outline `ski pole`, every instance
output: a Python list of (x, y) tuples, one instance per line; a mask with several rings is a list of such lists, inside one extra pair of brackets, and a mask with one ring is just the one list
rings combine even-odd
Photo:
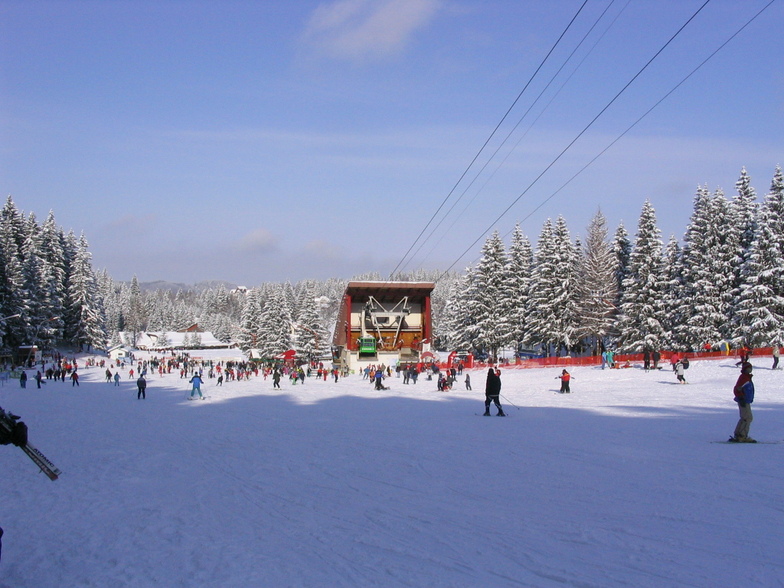
[(520, 410), (520, 407), (517, 406), (513, 403), (507, 398), (502, 394), (499, 395), (506, 401), (506, 402), (514, 407), (518, 410)]

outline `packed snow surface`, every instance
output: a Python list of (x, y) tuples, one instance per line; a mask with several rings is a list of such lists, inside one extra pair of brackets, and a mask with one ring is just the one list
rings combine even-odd
[[(32, 379), (24, 391), (14, 379), (0, 388), (0, 406), (22, 416), (29, 427), (30, 440), (64, 472), (52, 483), (17, 447), (0, 447), (0, 524), (4, 529), (0, 584), (3, 588), (92, 586), (97, 587), (397, 586), (432, 587), (553, 586), (609, 587), (614, 586), (784, 586), (784, 444), (719, 444), (732, 433), (739, 414), (730, 392), (739, 373), (733, 357), (720, 360), (692, 362), (682, 386), (670, 370), (572, 368), (571, 394), (558, 394), (560, 368), (502, 370), (502, 401), (509, 417), (482, 418), (485, 372), (470, 371), (474, 391), (465, 391), (462, 377), (454, 391), (438, 393), (435, 380), (406, 385), (395, 376), (386, 380), (389, 390), (377, 391), (358, 376), (293, 386), (284, 378), (281, 391), (273, 390), (271, 378), (224, 384), (205, 378), (206, 401), (188, 401), (189, 384), (177, 374), (150, 377), (146, 400), (137, 400), (135, 384), (124, 371), (120, 387), (105, 382), (104, 369), (80, 367), (81, 386), (51, 381), (38, 391)], [(771, 358), (754, 357), (756, 394), (751, 435), (761, 441), (784, 440), (784, 372), (770, 370)]]

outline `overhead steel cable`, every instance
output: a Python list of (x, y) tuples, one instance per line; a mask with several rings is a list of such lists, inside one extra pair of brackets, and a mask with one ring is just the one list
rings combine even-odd
[[(689, 79), (711, 59), (737, 36), (757, 18), (769, 7), (777, 0), (771, 0), (705, 58), (674, 86), (658, 100), (602, 150), (583, 166), (556, 190), (541, 202), (521, 220), (525, 221), (565, 188), (618, 142), (622, 138), (636, 126)], [(507, 237), (511, 232), (510, 229), (503, 237)]]
[(490, 224), (455, 260), (442, 274), (443, 275), (453, 268), (490, 230), (493, 226), (511, 210), (519, 201), (560, 159), (595, 123), (612, 105), (678, 36), (712, 0), (706, 0), (687, 20), (614, 96), (544, 169), (534, 179)]
[[(442, 217), (438, 224), (434, 227), (413, 253), (406, 265), (421, 251), (425, 244), (451, 213), (480, 176), (530, 112), (553, 82), (604, 16), (616, 0), (612, 0), (607, 6), (551, 79), (494, 152), (457, 199)], [(444, 237), (453, 227), (492, 179), (500, 168), (508, 159), (542, 115), (547, 111), (552, 102), (573, 76), (627, 7), (631, 0), (628, 1), (567, 78), (530, 125), (465, 206), (432, 246), (426, 257), (430, 255), (442, 241)]]
[(568, 31), (588, 2), (588, 0), (584, 0), (579, 8), (566, 27), (540, 63), (516, 98), (468, 165), (452, 188), (443, 200), (409, 248), (390, 274), (390, 278), (394, 275), (406, 259), (411, 251), (430, 226), (443, 207), (468, 173), (471, 168), (514, 108), (538, 73), (542, 68)]

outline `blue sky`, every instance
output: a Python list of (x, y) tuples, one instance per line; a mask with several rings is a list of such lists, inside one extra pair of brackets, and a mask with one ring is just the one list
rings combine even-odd
[[(42, 221), (51, 208), (60, 226), (87, 235), (96, 269), (107, 268), (114, 279), (197, 281), (218, 278), (249, 286), (268, 281), (351, 276), (362, 271), (390, 272), (400, 261), (582, 5), (582, 0), (500, 1), (487, 0), (189, 1), (0, 1), (0, 190)], [(404, 269), (462, 267), (476, 260), (481, 243), (458, 257), (491, 226), (506, 235), (518, 220), (534, 243), (545, 219), (563, 215), (575, 238), (600, 208), (613, 232), (621, 221), (633, 235), (644, 200), (652, 201), (665, 239), (684, 234), (697, 184), (732, 194), (742, 166), (746, 167), (760, 196), (767, 192), (776, 164), (784, 164), (783, 1), (775, 3), (567, 187), (553, 194), (764, 6), (768, 0), (712, 0), (644, 72), (532, 187), (532, 182), (588, 124), (702, 4), (704, 0), (589, 0), (478, 160), (477, 171), (508, 134), (509, 139), (470, 188), (464, 180), (436, 217), (439, 227)], [(546, 85), (572, 51), (574, 55), (547, 89)], [(493, 226), (494, 220), (519, 197), (519, 201)]]

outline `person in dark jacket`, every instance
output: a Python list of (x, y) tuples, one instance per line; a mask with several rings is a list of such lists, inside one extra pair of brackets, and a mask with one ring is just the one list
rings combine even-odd
[(747, 362), (742, 365), (741, 374), (738, 379), (733, 390), (734, 394), (734, 400), (738, 403), (740, 418), (737, 424), (733, 436), (728, 440), (732, 442), (756, 443), (755, 440), (749, 437), (749, 430), (753, 417), (751, 406), (754, 399), (754, 395), (755, 391), (752, 379), (752, 365)]
[(146, 389), (147, 383), (144, 376), (140, 376), (137, 380), (137, 386), (138, 390), (137, 395), (137, 399), (146, 399)]
[(497, 416), (506, 416), (500, 403), (499, 399), (501, 388), (500, 372), (491, 367), (489, 368), (486, 383), (486, 390), (485, 409), (484, 416), (490, 416), (490, 406), (491, 402), (494, 402), (498, 410)]

